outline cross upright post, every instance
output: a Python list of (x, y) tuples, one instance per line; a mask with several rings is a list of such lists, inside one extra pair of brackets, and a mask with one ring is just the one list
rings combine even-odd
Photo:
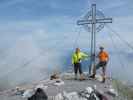
[(80, 25), (91, 24), (91, 59), (89, 69), (89, 74), (91, 74), (92, 70), (93, 67), (96, 66), (96, 24), (99, 23), (112, 23), (112, 18), (99, 18), (101, 19), (96, 18), (96, 4), (92, 4), (91, 9), (91, 19), (85, 20), (79, 20), (77, 21), (77, 25)]
[(91, 66), (89, 68), (89, 73), (91, 73), (91, 70), (94, 65), (95, 67), (96, 60), (95, 60), (96, 46), (95, 48), (96, 44), (96, 33), (95, 35), (96, 31), (96, 4), (92, 4), (91, 12), (92, 18), (92, 28), (91, 32), (92, 30), (91, 37), (92, 35), (91, 40), (91, 63), (90, 61), (91, 65), (90, 63)]

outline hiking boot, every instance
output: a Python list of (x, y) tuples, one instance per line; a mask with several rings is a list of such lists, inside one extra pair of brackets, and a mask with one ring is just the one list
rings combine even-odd
[(85, 77), (82, 75), (80, 75), (80, 81), (85, 80)]
[(76, 74), (74, 80), (77, 80), (77, 76)]
[(94, 79), (95, 78), (95, 74), (92, 75), (88, 77)]
[(105, 83), (105, 79), (104, 77), (101, 83)]

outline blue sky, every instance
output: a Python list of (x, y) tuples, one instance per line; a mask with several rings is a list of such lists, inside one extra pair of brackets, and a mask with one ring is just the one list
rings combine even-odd
[[(125, 16), (130, 15), (128, 16), (132, 15), (132, 5), (133, 1), (131, 0), (115, 0), (111, 1), (105, 0), (37, 0), (39, 1), (35, 0), (1, 0), (0, 3), (1, 18), (7, 20), (17, 20), (17, 18), (20, 20), (25, 20), (42, 18), (54, 16), (67, 16), (76, 17), (81, 15), (86, 8), (90, 8), (89, 7), (91, 3), (96, 3), (99, 8), (105, 10), (103, 11), (113, 10), (111, 11), (110, 11), (111, 15), (121, 16), (121, 15)], [(125, 13), (121, 13), (121, 11), (123, 12)]]
[[(70, 58), (73, 51), (74, 47), (78, 46), (82, 48), (85, 52), (89, 52), (90, 34), (84, 30), (85, 29), (76, 25), (76, 21), (86, 14), (90, 7), (92, 3), (96, 3), (98, 9), (102, 11), (107, 17), (113, 17), (113, 23), (109, 25), (115, 30), (130, 43), (133, 43), (132, 35), (133, 29), (133, 5), (132, 7), (133, 1), (131, 0), (0, 0), (0, 60), (0, 71), (1, 69), (0, 78), (7, 76), (10, 80), (15, 79), (15, 81), (11, 84), (32, 80), (38, 80), (38, 77), (44, 77), (44, 74), (50, 74), (49, 70), (59, 69), (65, 66), (69, 66), (71, 61)], [(98, 45), (104, 44), (109, 51), (111, 47), (111, 43), (108, 37), (109, 31), (105, 28), (99, 33), (97, 33), (97, 37)], [(118, 46), (120, 51), (127, 56), (125, 57), (132, 59), (128, 56), (133, 52), (128, 52), (131, 50), (122, 51), (123, 48), (126, 48), (119, 40), (118, 38), (114, 38), (117, 46)], [(29, 64), (23, 69), (20, 68), (26, 63), (30, 61), (33, 62)], [(79, 31), (82, 33), (78, 38), (77, 35)], [(78, 39), (77, 44), (74, 44), (77, 37)], [(116, 72), (121, 68), (117, 68)], [(32, 73), (30, 73), (32, 69), (34, 69)], [(115, 75), (120, 77), (122, 74), (118, 75)], [(18, 73), (21, 76), (17, 77)], [(126, 79), (129, 75), (128, 73), (127, 77), (125, 76)], [(131, 69), (132, 62), (130, 67)], [(112, 68), (110, 69), (115, 71)]]

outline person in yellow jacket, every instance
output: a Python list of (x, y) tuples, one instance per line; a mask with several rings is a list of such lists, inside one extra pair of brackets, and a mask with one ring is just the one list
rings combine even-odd
[(76, 80), (77, 78), (77, 74), (79, 70), (80, 78), (80, 80), (84, 80), (83, 75), (81, 63), (82, 59), (83, 61), (84, 59), (90, 57), (88, 55), (82, 52), (81, 52), (79, 48), (76, 48), (75, 52), (72, 56), (72, 63), (74, 67), (75, 77)]

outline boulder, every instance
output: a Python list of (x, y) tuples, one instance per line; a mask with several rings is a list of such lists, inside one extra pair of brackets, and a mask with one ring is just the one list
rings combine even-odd
[(48, 100), (48, 96), (47, 95), (43, 90), (44, 89), (38, 88), (35, 92), (35, 94), (33, 94), (30, 98), (29, 96), (28, 100)]

